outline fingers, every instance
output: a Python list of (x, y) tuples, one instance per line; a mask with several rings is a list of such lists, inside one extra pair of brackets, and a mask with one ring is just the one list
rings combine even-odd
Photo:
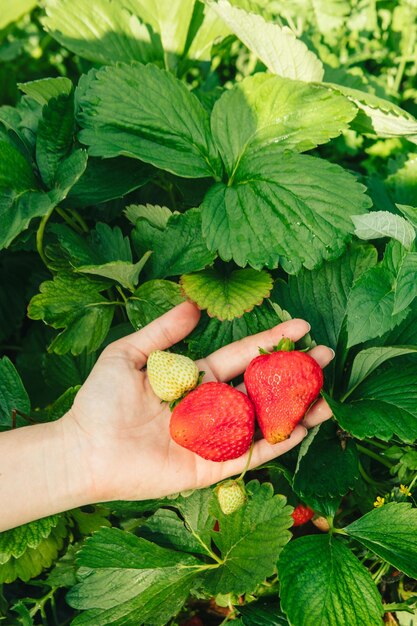
[(188, 335), (194, 329), (198, 322), (200, 317), (200, 312), (196, 306), (192, 303), (187, 301), (180, 304), (152, 322), (139, 331), (126, 336), (119, 340), (109, 345), (106, 350), (115, 353), (122, 353), (129, 356), (135, 364), (138, 369), (144, 367), (151, 351), (158, 349), (163, 350), (170, 347)]
[(245, 338), (228, 345), (214, 352), (205, 359), (203, 361), (200, 369), (204, 369), (206, 363), (216, 379), (220, 381), (227, 381), (231, 379), (245, 371), (251, 360), (259, 354), (259, 346), (269, 351), (277, 344), (282, 337), (287, 337), (294, 341), (298, 340), (306, 334), (310, 328), (309, 324), (303, 320), (299, 319), (295, 319), (282, 323), (271, 329)]
[(334, 351), (329, 347), (322, 345), (320, 345), (315, 347), (307, 353), (311, 356), (311, 357), (315, 359), (320, 366), (322, 368), (326, 367), (331, 361), (335, 355)]
[(325, 400), (321, 398), (312, 406), (306, 414), (302, 422), (303, 425), (308, 429), (318, 425), (330, 418), (332, 416), (332, 412), (329, 406)]
[[(306, 436), (308, 431), (304, 426), (298, 425), (294, 430), (289, 438), (282, 442), (272, 445), (264, 439), (255, 442), (252, 453), (249, 469), (252, 469), (277, 457), (287, 452), (301, 442)], [(221, 469), (221, 475), (219, 480), (241, 473), (245, 469), (249, 452), (241, 457), (223, 463)]]

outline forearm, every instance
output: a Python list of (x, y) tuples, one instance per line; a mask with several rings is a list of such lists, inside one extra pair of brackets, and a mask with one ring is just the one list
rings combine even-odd
[(88, 467), (76, 436), (65, 420), (25, 427), (0, 434), (0, 532), (43, 517), (89, 503), (91, 490), (88, 480)]

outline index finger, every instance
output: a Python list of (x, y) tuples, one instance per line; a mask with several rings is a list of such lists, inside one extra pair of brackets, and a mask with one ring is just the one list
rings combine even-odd
[(301, 319), (294, 319), (282, 323), (268, 330), (242, 339), (221, 348), (202, 360), (200, 368), (204, 370), (204, 364), (206, 364), (217, 380), (224, 382), (232, 379), (245, 371), (251, 360), (259, 354), (260, 347), (266, 350), (271, 350), (284, 336), (295, 342), (302, 338), (310, 329), (310, 325), (305, 321)]

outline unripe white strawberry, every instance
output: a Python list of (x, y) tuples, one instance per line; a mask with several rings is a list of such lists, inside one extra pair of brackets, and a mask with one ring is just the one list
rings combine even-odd
[(180, 398), (186, 392), (191, 390), (197, 385), (199, 377), (199, 370), (195, 362), (185, 356), (159, 350), (155, 350), (149, 355), (147, 363), (147, 373), (150, 384), (155, 394), (162, 400), (170, 402)]
[(219, 504), (222, 511), (226, 516), (233, 513), (241, 507), (246, 502), (246, 495), (244, 485), (240, 482), (233, 480), (229, 480), (217, 487), (216, 491)]

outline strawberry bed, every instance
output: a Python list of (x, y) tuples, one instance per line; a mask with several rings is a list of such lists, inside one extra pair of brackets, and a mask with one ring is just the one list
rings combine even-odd
[(415, 626), (417, 622), (417, 56), (417, 7), (414, 1), (224, 0), (17, 0), (0, 6), (0, 432), (65, 415), (104, 347), (115, 340), (141, 328), (188, 298), (203, 311), (198, 326), (172, 350), (195, 361), (230, 343), (296, 317), (307, 320), (312, 329), (296, 346), (297, 355), (322, 343), (336, 351), (332, 363), (325, 368), (322, 394), (334, 417), (311, 430), (300, 446), (229, 483), (226, 502), (217, 485), (153, 500), (96, 503), (0, 533), (0, 623), (29, 625), (264, 626)]

